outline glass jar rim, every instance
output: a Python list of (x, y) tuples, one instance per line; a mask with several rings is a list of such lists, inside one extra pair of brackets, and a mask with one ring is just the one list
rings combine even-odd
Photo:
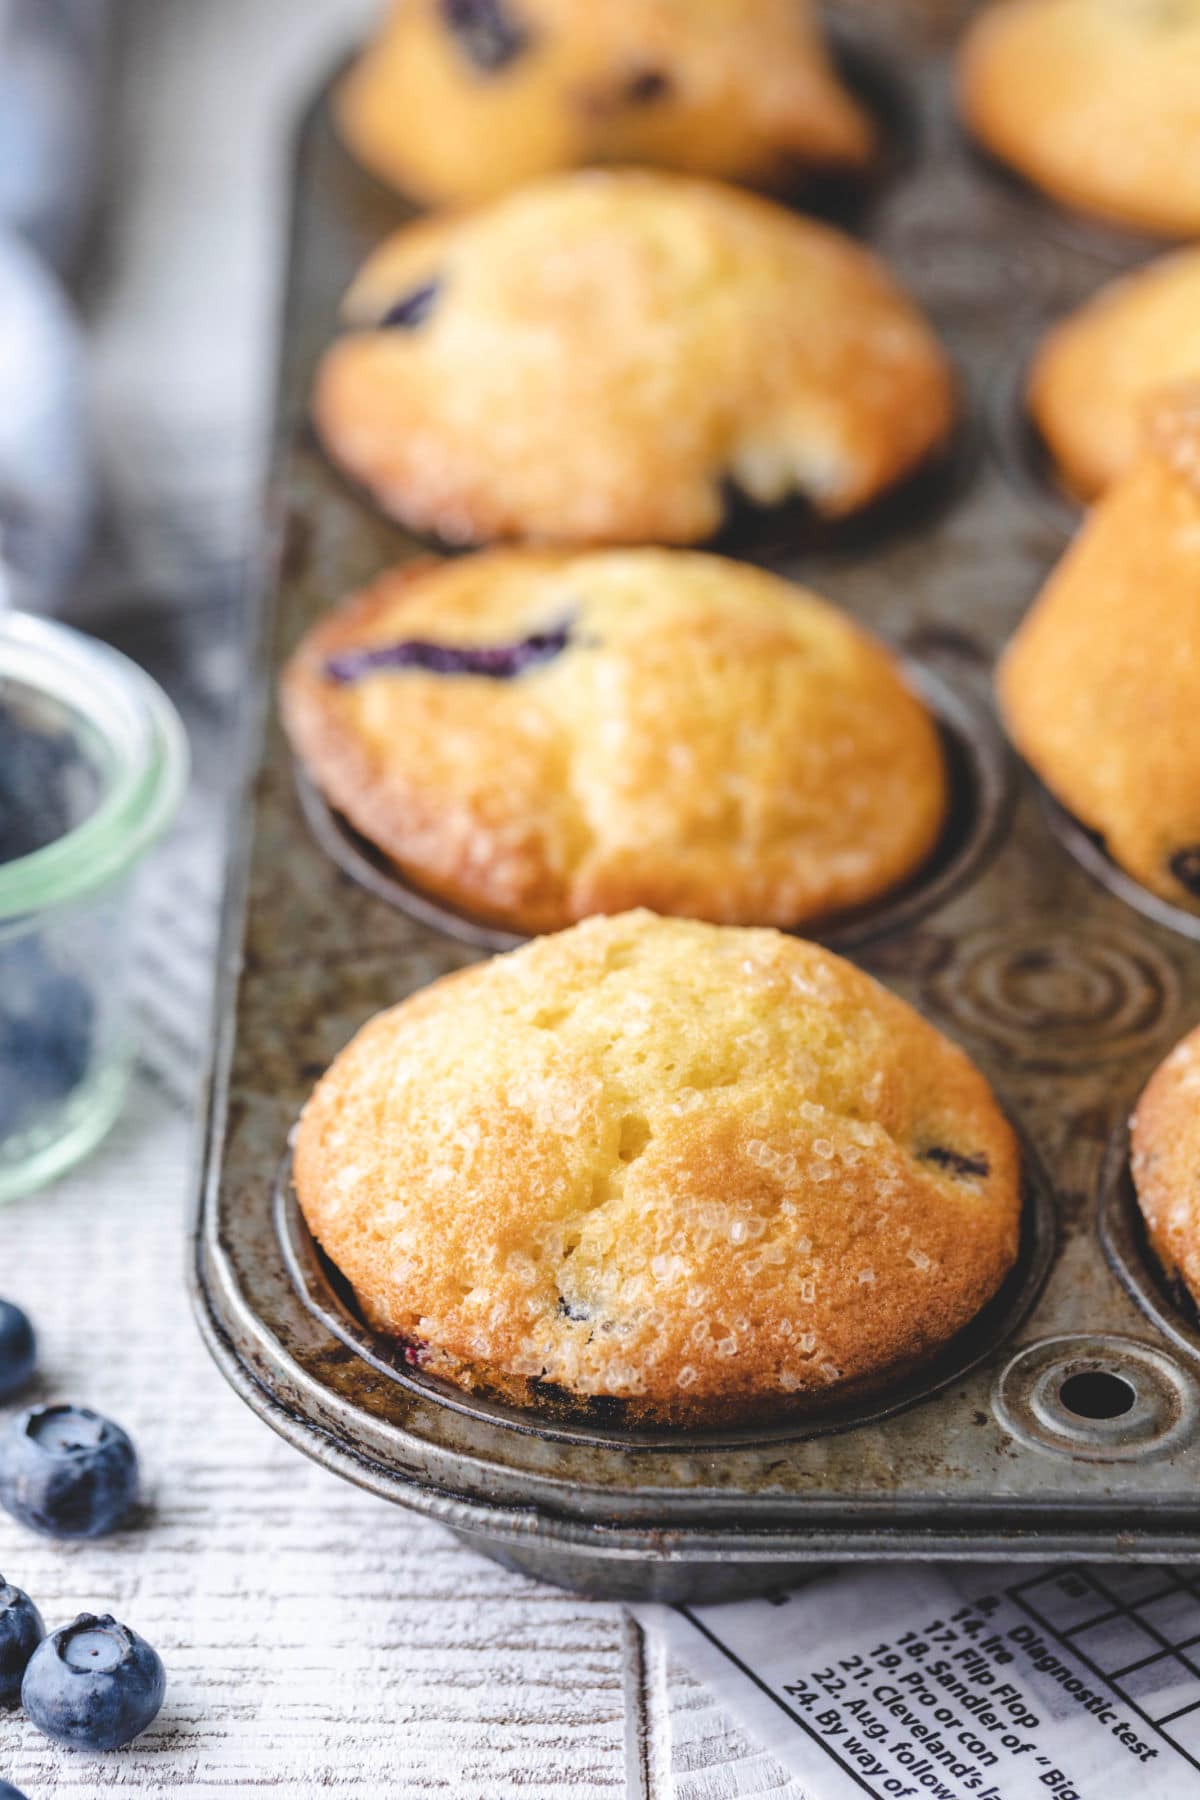
[(42, 848), (0, 865), (0, 923), (70, 902), (121, 877), (173, 821), (187, 784), (190, 761), (186, 735), (177, 711), (157, 683), (124, 654), (68, 626), (18, 611), (0, 612), (0, 674), (58, 702), (72, 717), (83, 722), (104, 750), (104, 789), (94, 809), (75, 827)]

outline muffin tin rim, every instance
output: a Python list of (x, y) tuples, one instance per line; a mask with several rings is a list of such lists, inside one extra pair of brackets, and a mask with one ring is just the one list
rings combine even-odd
[[(901, 1429), (897, 1445), (906, 1479), (905, 1491), (860, 1494), (854, 1469), (841, 1468), (831, 1504), (820, 1490), (787, 1493), (780, 1509), (798, 1528), (780, 1528), (777, 1513), (765, 1514), (757, 1485), (745, 1497), (752, 1510), (743, 1518), (719, 1509), (709, 1530), (685, 1525), (666, 1531), (642, 1524), (633, 1490), (622, 1509), (615, 1494), (609, 1519), (565, 1518), (544, 1502), (537, 1473), (529, 1477), (529, 1492), (501, 1504), (476, 1503), (447, 1488), (416, 1488), (393, 1458), (372, 1461), (372, 1451), (338, 1427), (336, 1395), (306, 1368), (303, 1404), (287, 1386), (268, 1392), (256, 1319), (241, 1312), (212, 1253), (222, 1234), (222, 1216), (214, 1206), (227, 1144), (234, 1162), (222, 1190), (248, 1166), (246, 1147), (221, 1125), (228, 1111), (236, 1122), (239, 1088), (228, 1094), (223, 1083), (238, 1019), (232, 1003), (242, 936), (239, 899), (250, 842), (245, 834), (234, 846), (235, 873), (227, 894), (223, 965), (224, 1006), (214, 1073), (207, 1147), (208, 1203), (197, 1219), (197, 1260), (190, 1279), (202, 1330), (218, 1364), (240, 1394), (292, 1443), (348, 1478), (440, 1518), (476, 1546), (511, 1564), (578, 1586), (596, 1588), (602, 1565), (605, 1592), (621, 1581), (627, 1594), (661, 1591), (672, 1566), (690, 1568), (702, 1584), (705, 1563), (739, 1569), (742, 1592), (769, 1564), (775, 1583), (804, 1562), (940, 1556), (985, 1559), (1000, 1554), (1035, 1560), (1160, 1558), (1200, 1560), (1193, 1499), (1183, 1500), (1158, 1476), (1134, 1483), (1139, 1509), (1135, 1517), (1112, 1491), (1066, 1481), (1025, 1489), (1019, 1464), (1009, 1463), (1014, 1486), (958, 1492), (956, 1471), (930, 1442), (928, 1453), (951, 1488), (931, 1498), (910, 1458), (922, 1454)], [(1090, 1276), (1106, 1317), (1138, 1318), (1114, 1282)], [(927, 54), (911, 42), (895, 46), (909, 73)], [(261, 680), (270, 679), (261, 643), (256, 666)], [(933, 1401), (933, 1418), (945, 1418), (946, 1401)], [(285, 389), (282, 418), (296, 418)], [(971, 1474), (976, 1459), (968, 1452), (963, 1474)], [(249, 788), (241, 788), (236, 802), (244, 808)], [(305, 295), (292, 285), (293, 305)]]
[(1063, 805), (1035, 772), (1031, 770), (1040, 809), (1054, 838), (1084, 872), (1125, 905), (1160, 926), (1187, 940), (1200, 941), (1200, 913), (1194, 914), (1153, 893), (1119, 865), (1105, 847), (1102, 835), (1089, 829)]

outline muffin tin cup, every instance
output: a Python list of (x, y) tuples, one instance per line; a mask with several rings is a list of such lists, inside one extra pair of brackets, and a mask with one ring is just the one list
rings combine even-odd
[(296, 1295), (327, 1330), (377, 1374), (455, 1414), (546, 1441), (624, 1453), (659, 1450), (693, 1453), (776, 1445), (850, 1430), (888, 1417), (950, 1386), (1005, 1344), (1029, 1314), (1047, 1277), (1054, 1251), (1056, 1228), (1052, 1193), (1032, 1146), (1022, 1139), (1023, 1212), (1017, 1261), (997, 1293), (955, 1338), (919, 1368), (860, 1397), (784, 1412), (774, 1424), (757, 1423), (736, 1429), (640, 1427), (588, 1421), (584, 1404), (578, 1416), (561, 1408), (529, 1409), (465, 1390), (405, 1362), (402, 1346), (366, 1325), (345, 1280), (315, 1242), (305, 1222), (293, 1187), (290, 1153), (280, 1167), (274, 1190), (274, 1223), (283, 1260)]
[[(967, 382), (958, 369), (958, 409), (948, 436), (893, 485), (846, 519), (824, 519), (800, 496), (772, 505), (759, 505), (730, 485), (724, 518), (710, 541), (690, 547), (752, 561), (798, 554), (869, 555), (882, 540), (925, 530), (950, 509), (976, 475), (983, 441)], [(882, 147), (875, 167), (861, 178), (815, 178), (775, 197), (777, 202), (862, 237), (873, 213), (914, 167), (922, 143), (918, 96), (884, 51), (871, 43), (868, 34), (835, 20), (830, 31), (841, 76), (877, 122)], [(353, 61), (350, 57), (319, 92), (302, 127), (307, 148), (316, 148), (327, 166), (333, 201), (363, 227), (372, 242), (421, 216), (421, 208), (355, 163), (333, 129), (330, 99)], [(374, 521), (402, 528), (366, 484), (355, 477), (328, 451), (304, 400), (308, 446), (319, 454), (337, 485)], [(432, 555), (453, 556), (481, 547), (414, 531), (407, 535)], [(342, 328), (334, 316), (329, 336)]]
[[(957, 690), (927, 665), (906, 660), (905, 677), (933, 714), (940, 732), (949, 780), (948, 818), (938, 843), (920, 870), (900, 886), (852, 912), (788, 928), (796, 935), (812, 938), (843, 954), (909, 928), (944, 904), (979, 873), (1004, 833), (1013, 799), (1012, 761), (989, 707), (968, 692)], [(379, 899), (421, 924), (489, 954), (511, 950), (528, 941), (527, 936), (472, 916), (434, 897), (411, 880), (327, 802), (299, 763), (294, 776), (301, 810), (318, 844), (346, 875)]]
[(1175, 905), (1145, 888), (1112, 859), (1101, 837), (1083, 825), (1044, 787), (1039, 784), (1038, 793), (1040, 805), (1050, 830), (1074, 860), (1096, 881), (1122, 902), (1156, 924), (1192, 941), (1200, 941), (1200, 916)]
[[(911, 645), (939, 666), (926, 695), (976, 783), (976, 802), (944, 868), (824, 936), (865, 963), (971, 1053), (1042, 1155), (1015, 1284), (937, 1362), (871, 1399), (741, 1432), (628, 1433), (610, 1421), (491, 1406), (395, 1364), (392, 1348), (366, 1330), (301, 1225), (279, 1167), (286, 1139), (315, 1079), (368, 1016), (512, 937), (483, 937), (437, 904), (378, 888), (396, 877), (318, 804), (310, 834), (296, 810), (290, 753), (272, 729), (228, 897), (217, 1014), (221, 1025), (193, 1250), (193, 1290), (200, 1327), (221, 1369), (245, 1401), (296, 1447), (383, 1498), (419, 1509), (502, 1563), (594, 1594), (676, 1600), (726, 1597), (781, 1586), (811, 1566), (862, 1559), (1164, 1560), (1200, 1565), (1200, 1368), (1191, 1323), (1120, 1231), (1137, 1225), (1129, 1211), (1087, 1208), (1114, 1112), (1200, 1014), (1197, 921), (1129, 888), (1084, 848), (1064, 859), (1032, 784), (1015, 810), (985, 697), (988, 669), (1062, 544), (1033, 506), (1015, 506), (994, 426), (980, 435), (972, 422), (937, 512), (914, 517), (902, 493), (891, 525), (843, 545), (804, 536), (784, 510), (736, 549), (827, 595), (886, 640)], [(863, 215), (862, 234), (897, 260), (979, 394), (1021, 319), (1049, 318), (1108, 274), (1102, 257), (1043, 239), (1032, 196), (1001, 205), (990, 178), (957, 150), (948, 64), (969, 0), (940, 0), (913, 40), (899, 16), (881, 25), (878, 0), (849, 0), (853, 31), (873, 46), (894, 36), (897, 80), (919, 113), (916, 159)], [(359, 502), (323, 459), (304, 423), (312, 369), (336, 326), (336, 302), (351, 272), (399, 214), (334, 144), (320, 103), (304, 123), (298, 160), (273, 516), (291, 518), (274, 607), (252, 674), (261, 696), (306, 630), (336, 598), (423, 546)]]

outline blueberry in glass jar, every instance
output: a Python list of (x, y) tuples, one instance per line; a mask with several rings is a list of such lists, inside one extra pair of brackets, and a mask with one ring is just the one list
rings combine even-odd
[[(75, 1090), (88, 1070), (93, 1033), (93, 999), (86, 985), (60, 966), (41, 937), (23, 928), (0, 934), (0, 1148), (10, 1139), (35, 1128)], [(0, 867), (47, 849), (76, 828), (96, 806), (99, 784), (95, 766), (53, 708), (16, 682), (0, 681)]]
[(95, 804), (97, 784), (95, 770), (61, 722), (39, 711), (17, 683), (0, 682), (0, 865), (43, 849), (71, 831)]
[(0, 938), (0, 1143), (34, 1128), (56, 1108), (62, 1105), (83, 1081), (91, 1059), (95, 1020), (95, 1001), (85, 982), (60, 967), (48, 953), (43, 939), (24, 934), (8, 942)]
[(138, 1491), (138, 1464), (133, 1444), (121, 1427), (89, 1409), (65, 1405), (34, 1407), (15, 1418), (0, 1438), (0, 1504), (20, 1522), (47, 1535), (64, 1538), (98, 1537), (116, 1528), (130, 1510)]
[(145, 1731), (160, 1711), (165, 1693), (165, 1672), (159, 1656), (145, 1640), (109, 1615), (80, 1614), (75, 1621), (46, 1637), (29, 1662), (22, 1685), (21, 1702), (32, 1723), (49, 1738), (75, 1748), (99, 1752), (118, 1749)]
[(35, 1606), (26, 1593), (10, 1584), (0, 1574), (0, 1706), (14, 1706), (19, 1703), (21, 1683), (28, 1663), (45, 1634), (43, 1622)]
[(129, 970), (137, 939), (136, 870), (177, 811), (188, 767), (186, 740), (171, 704), (147, 675), (120, 654), (69, 628), (0, 608), (0, 1204), (28, 1193), (79, 1160), (113, 1124), (128, 1088), (135, 1039)]
[(30, 1379), (36, 1366), (37, 1349), (36, 1338), (31, 1322), (23, 1310), (10, 1301), (0, 1299), (0, 1401), (5, 1400), (19, 1391)]

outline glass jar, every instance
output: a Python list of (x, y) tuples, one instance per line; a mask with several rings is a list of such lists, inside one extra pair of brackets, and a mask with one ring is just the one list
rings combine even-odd
[(0, 1202), (52, 1179), (94, 1146), (120, 1111), (133, 1059), (132, 958), (137, 938), (136, 873), (141, 859), (175, 816), (187, 780), (188, 756), (183, 726), (169, 700), (147, 675), (121, 654), (69, 628), (17, 612), (0, 614)]

